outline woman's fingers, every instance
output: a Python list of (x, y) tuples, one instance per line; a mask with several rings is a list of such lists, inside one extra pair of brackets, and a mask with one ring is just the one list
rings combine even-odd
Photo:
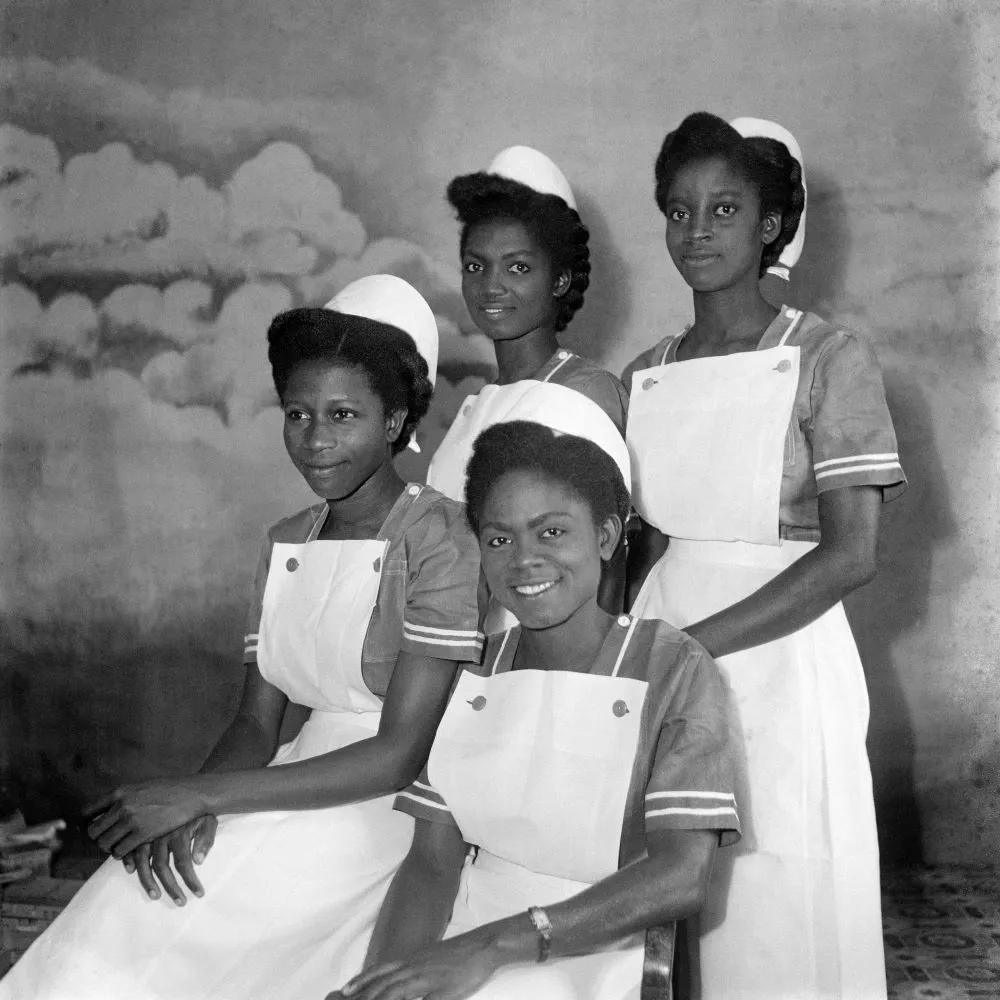
[(121, 792), (120, 787), (115, 789), (98, 799), (84, 806), (81, 811), (84, 816), (89, 817), (108, 810), (118, 799)]
[(152, 849), (152, 868), (160, 883), (168, 895), (177, 906), (185, 906), (187, 899), (175, 877), (170, 864), (170, 843), (168, 837), (161, 837), (154, 842)]
[(149, 844), (138, 847), (132, 854), (136, 863), (136, 874), (143, 889), (149, 898), (155, 900), (160, 898), (161, 893), (152, 872), (150, 863), (151, 859), (151, 850)]
[(216, 816), (208, 815), (199, 818), (196, 822), (195, 830), (191, 843), (191, 852), (195, 863), (201, 865), (214, 845), (218, 823)]
[(189, 890), (199, 897), (204, 896), (204, 890), (195, 870), (195, 866), (191, 850), (191, 832), (190, 827), (186, 827), (171, 836), (169, 840), (170, 850), (173, 856), (174, 867)]

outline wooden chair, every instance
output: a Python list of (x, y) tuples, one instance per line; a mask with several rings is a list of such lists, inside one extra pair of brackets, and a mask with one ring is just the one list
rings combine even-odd
[(645, 952), (640, 1000), (688, 1000), (689, 994), (684, 958), (683, 939), (683, 925), (679, 928), (677, 922), (648, 928), (645, 937)]

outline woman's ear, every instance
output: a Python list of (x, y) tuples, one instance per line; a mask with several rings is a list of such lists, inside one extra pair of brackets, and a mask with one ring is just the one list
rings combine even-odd
[(391, 412), (386, 415), (385, 423), (386, 431), (386, 439), (389, 444), (394, 443), (399, 437), (402, 432), (408, 413), (407, 408), (402, 408)]
[(553, 283), (553, 296), (560, 299), (570, 288), (572, 281), (572, 273), (568, 270), (564, 270), (557, 275)]
[(762, 241), (765, 245), (769, 245), (777, 239), (781, 231), (782, 213), (775, 211), (766, 213), (763, 218), (761, 225), (761, 235)]
[(599, 550), (602, 561), (607, 561), (611, 559), (617, 549), (623, 533), (623, 522), (617, 514), (611, 514), (598, 527)]

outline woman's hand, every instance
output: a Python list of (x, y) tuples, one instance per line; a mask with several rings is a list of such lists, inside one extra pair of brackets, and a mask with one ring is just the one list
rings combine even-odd
[(439, 943), (416, 953), (405, 960), (388, 963), (369, 970), (354, 978), (341, 989), (328, 995), (326, 1000), (415, 1000), (426, 996), (441, 1000), (462, 1000), (471, 996), (488, 981), (501, 964), (498, 955), (481, 933), (473, 931)]
[(166, 835), (210, 812), (196, 788), (196, 777), (174, 780), (166, 779), (121, 786), (85, 808), (82, 814), (94, 818), (88, 827), (88, 834), (103, 849), (119, 859), (140, 847)]
[(135, 872), (143, 889), (151, 899), (159, 899), (161, 894), (157, 879), (177, 906), (185, 905), (186, 897), (174, 874), (174, 869), (191, 892), (200, 897), (204, 895), (204, 889), (195, 871), (195, 865), (201, 864), (213, 846), (217, 827), (217, 817), (209, 815), (200, 817), (168, 835), (157, 839), (151, 844), (142, 845), (124, 857), (123, 863), (129, 873)]

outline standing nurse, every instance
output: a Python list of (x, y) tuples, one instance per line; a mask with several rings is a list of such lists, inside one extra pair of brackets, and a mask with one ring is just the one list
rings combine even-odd
[(880, 507), (905, 485), (877, 362), (863, 339), (792, 307), (773, 308), (759, 292), (759, 279), (769, 267), (794, 264), (801, 244), (805, 196), (799, 147), (781, 126), (748, 118), (730, 124), (708, 113), (695, 113), (666, 137), (655, 166), (656, 202), (665, 215), (667, 252), (694, 294), (694, 324), (639, 356), (625, 374), (632, 387), (628, 439), (633, 459), (634, 501), (645, 525), (629, 557), (634, 614), (668, 620), (702, 643), (721, 665), (731, 689), (748, 764), (739, 802), (745, 839), (723, 862), (733, 869), (713, 882), (718, 892), (701, 919), (700, 969), (702, 998), (834, 999), (873, 1000), (885, 996), (877, 843), (870, 773), (865, 746), (868, 704), (863, 672), (840, 599), (874, 577)]
[(574, 389), (596, 403), (623, 434), (628, 396), (622, 383), (605, 369), (559, 346), (557, 337), (582, 305), (590, 274), (588, 233), (579, 216), (570, 186), (556, 165), (540, 151), (518, 145), (502, 151), (485, 171), (455, 178), (448, 187), (448, 198), (462, 225), (460, 241), (463, 296), (475, 324), (495, 344), (499, 380), (466, 399), (428, 468), (428, 483), (454, 499), (463, 500), (466, 466), (479, 433), (493, 424), (514, 419), (533, 419), (522, 410), (540, 383), (552, 383)]

